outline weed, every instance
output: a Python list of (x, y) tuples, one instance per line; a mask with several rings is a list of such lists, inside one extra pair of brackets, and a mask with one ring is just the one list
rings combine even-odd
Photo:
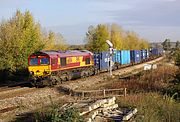
[(37, 122), (83, 122), (83, 118), (80, 116), (79, 111), (75, 108), (71, 107), (64, 110), (65, 109), (63, 109), (58, 105), (53, 102), (51, 97), (50, 96), (51, 106), (46, 109), (44, 109), (44, 108), (39, 111), (40, 112), (35, 113), (35, 118)]

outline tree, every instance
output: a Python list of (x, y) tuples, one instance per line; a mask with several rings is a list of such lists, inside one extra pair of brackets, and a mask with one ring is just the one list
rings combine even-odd
[(57, 34), (51, 31), (48, 33), (48, 37), (47, 35), (46, 38), (44, 50), (66, 50), (67, 48), (67, 43), (66, 45), (65, 40), (61, 34), (57, 33)]
[(125, 40), (124, 43), (124, 49), (133, 50), (134, 49), (138, 49), (139, 43), (138, 42), (139, 38), (137, 34), (134, 32), (130, 32), (129, 30), (126, 34)]
[(123, 38), (124, 40), (123, 33), (124, 33), (122, 29), (121, 30), (121, 26), (120, 28), (117, 24), (112, 24), (111, 27), (111, 32), (110, 36), (111, 34), (111, 39), (110, 39), (113, 44), (115, 49), (120, 49), (118, 50), (123, 49)]
[(180, 48), (180, 42), (178, 41), (177, 40), (175, 47), (176, 49)]
[(89, 29), (86, 35), (87, 44), (86, 46), (89, 50), (93, 52), (106, 51), (108, 49), (108, 45), (106, 44), (106, 40), (110, 39), (109, 38), (109, 34), (108, 29), (106, 25), (100, 25), (102, 24), (98, 25), (95, 29), (92, 25)]
[(177, 49), (174, 53), (174, 60), (176, 65), (180, 68), (180, 49)]
[(150, 46), (147, 40), (143, 39), (140, 39), (139, 41), (140, 45), (139, 43), (139, 48), (137, 49), (149, 49)]
[(129, 31), (125, 32), (121, 27), (116, 24), (112, 24), (111, 26), (102, 25), (98, 25), (97, 27), (90, 26), (88, 29), (88, 31), (86, 34), (86, 40), (87, 42), (86, 47), (88, 50), (95, 51), (103, 51), (107, 50), (107, 45), (105, 42), (108, 38), (113, 44), (114, 48), (120, 50), (124, 49), (129, 50), (133, 50), (137, 49), (138, 50), (143, 49), (147, 49), (149, 48), (149, 44), (147, 40), (139, 38), (139, 37), (135, 32)]
[(170, 41), (170, 39), (164, 39), (166, 40), (162, 43), (164, 51), (165, 50), (170, 50), (171, 46)]
[(29, 54), (42, 49), (44, 45), (43, 43), (43, 39), (41, 33), (41, 31), (39, 23), (34, 22), (33, 16), (31, 15), (29, 11), (27, 11), (24, 13), (22, 13), (18, 10), (14, 16), (10, 19), (6, 21), (3, 21), (0, 25), (0, 49), (1, 47), (0, 56), (1, 54), (0, 61), (0, 70), (16, 71), (16, 70), (24, 68), (27, 66), (27, 62), (28, 56)]

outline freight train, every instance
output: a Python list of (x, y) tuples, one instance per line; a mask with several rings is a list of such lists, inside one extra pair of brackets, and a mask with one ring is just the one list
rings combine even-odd
[[(73, 79), (94, 75), (102, 71), (107, 71), (109, 68), (109, 59), (110, 53), (108, 52), (103, 52), (93, 53), (89, 51), (85, 50), (69, 50), (67, 51), (42, 51), (31, 54), (28, 58), (28, 68), (30, 75), (29, 80), (33, 86), (40, 87), (38, 86), (50, 85), (50, 86), (58, 84), (59, 82), (62, 83), (63, 81), (67, 81)], [(150, 59), (162, 56), (164, 50), (156, 48), (154, 48), (150, 50), (114, 50), (113, 53), (113, 69), (117, 69), (126, 66), (144, 62)]]

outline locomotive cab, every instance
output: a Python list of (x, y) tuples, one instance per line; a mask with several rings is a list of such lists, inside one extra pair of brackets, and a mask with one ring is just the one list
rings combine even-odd
[(48, 55), (41, 53), (43, 54), (33, 54), (29, 56), (28, 63), (29, 66), (28, 69), (30, 73), (33, 77), (40, 77), (44, 76), (42, 77), (49, 75), (50, 73), (50, 67), (51, 69), (50, 64), (50, 57)]

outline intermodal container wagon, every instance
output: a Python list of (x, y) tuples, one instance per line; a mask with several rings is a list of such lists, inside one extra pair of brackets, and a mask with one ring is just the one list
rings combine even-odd
[(131, 49), (130, 54), (131, 63), (140, 63), (141, 61), (141, 51), (139, 50), (132, 50)]
[(102, 52), (98, 53), (94, 53), (94, 63), (96, 67), (100, 70), (108, 70), (109, 68), (109, 56), (110, 56), (109, 52)]
[(146, 49), (146, 59), (150, 58), (149, 57), (149, 51), (150, 50)]
[(115, 50), (114, 53), (113, 58), (113, 62), (120, 64), (121, 62), (121, 51), (119, 50)]
[(146, 50), (141, 50), (141, 59), (144, 60), (146, 59)]
[(120, 51), (121, 53), (121, 58), (120, 56), (121, 60), (121, 65), (128, 64), (130, 64), (130, 50), (122, 50)]
[(94, 66), (98, 69), (100, 69), (100, 53), (94, 53)]
[(163, 55), (163, 49), (161, 48), (152, 48), (150, 52), (151, 52), (151, 56), (159, 56)]

